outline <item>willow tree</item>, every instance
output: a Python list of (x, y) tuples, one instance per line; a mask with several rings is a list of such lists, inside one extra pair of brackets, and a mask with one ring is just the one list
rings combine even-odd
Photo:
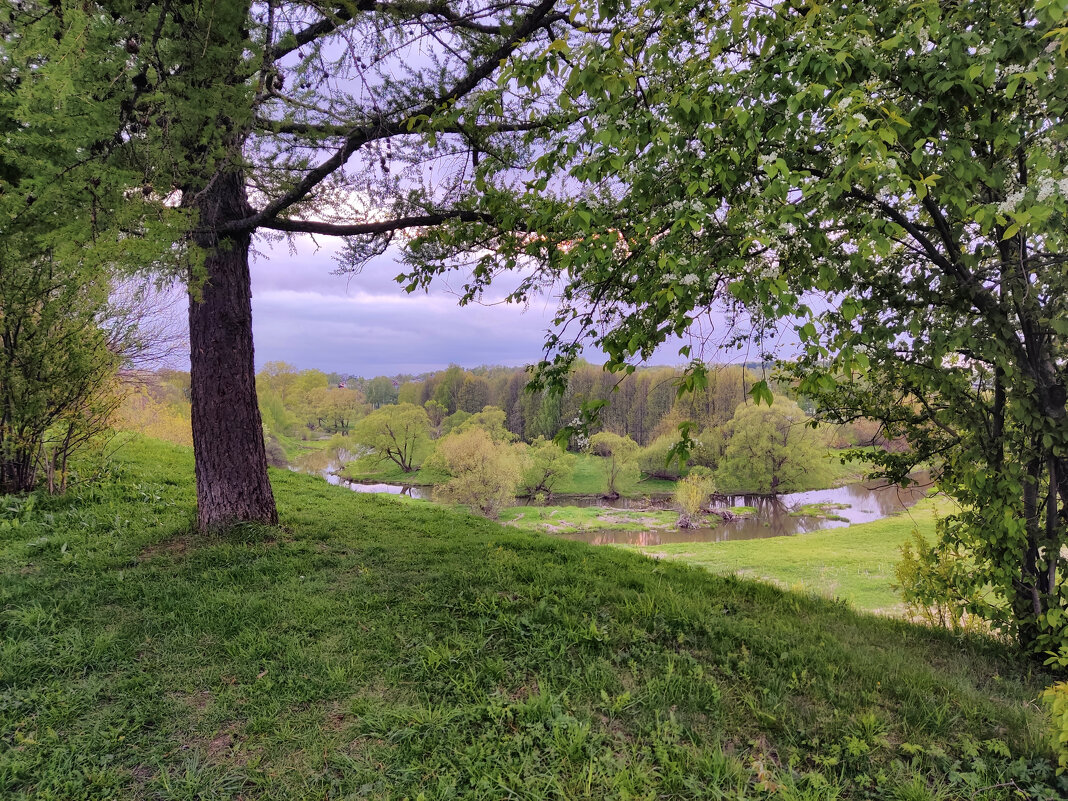
[(399, 232), (455, 219), (474, 219), (471, 196), (489, 188), (479, 181), (480, 163), (523, 163), (517, 137), (552, 123), (556, 113), (515, 92), (529, 82), (527, 69), (546, 82), (545, 65), (561, 58), (552, 42), (583, 23), (562, 0), (530, 2), (300, 1), (162, 3), (124, 0), (100, 3), (64, 2), (19, 4), (23, 25), (64, 39), (78, 19), (111, 33), (86, 50), (83, 61), (102, 64), (90, 85), (100, 100), (117, 96), (115, 139), (143, 169), (142, 195), (187, 212), (186, 238), (197, 256), (189, 260), (192, 413), (199, 523), (202, 529), (240, 520), (274, 522), (277, 518), (267, 472), (254, 379), (249, 254), (254, 236), (311, 234), (346, 238), (348, 263), (357, 265), (388, 247)]
[[(910, 453), (882, 459), (889, 476), (900, 478), (921, 459), (935, 463), (940, 485), (963, 504), (941, 531), (950, 549), (974, 560), (973, 581), (995, 589), (996, 602), (973, 609), (1039, 653), (1068, 644), (1068, 596), (1064, 588), (1068, 462), (1066, 275), (1068, 256), (1068, 74), (1064, 1), (962, 3), (869, 1), (853, 3), (652, 2), (625, 6), (607, 47), (593, 41), (572, 53), (561, 103), (592, 101), (598, 112), (543, 153), (521, 201), (528, 230), (522, 237), (498, 231), (498, 251), (476, 252), (475, 294), (500, 271), (526, 260), (534, 266), (517, 294), (522, 297), (553, 279), (561, 281), (564, 300), (544, 375), (557, 378), (586, 342), (598, 343), (619, 370), (690, 327), (712, 307), (746, 311), (755, 336), (792, 325), (800, 341), (802, 390), (819, 398), (828, 417), (873, 416), (914, 444)], [(414, 251), (462, 262), (470, 242), (490, 239), (490, 222), (456, 222), (424, 237)], [(429, 257), (411, 276), (422, 281), (443, 269)], [(704, 368), (694, 364), (688, 385), (701, 386)], [(752, 387), (756, 400), (771, 400), (765, 382)]]

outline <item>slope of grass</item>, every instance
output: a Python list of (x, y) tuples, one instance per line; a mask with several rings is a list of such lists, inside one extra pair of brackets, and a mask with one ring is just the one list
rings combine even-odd
[(868, 523), (792, 536), (727, 542), (671, 544), (638, 548), (647, 554), (678, 560), (720, 574), (732, 574), (765, 580), (781, 586), (847, 600), (861, 610), (893, 614), (902, 612), (900, 598), (891, 587), (902, 544), (917, 530), (929, 540), (933, 538), (937, 516), (948, 512), (950, 502), (940, 498), (927, 498), (905, 512)]
[(351, 493), (310, 476), (274, 471), (282, 527), (242, 526), (213, 538), (192, 534), (192, 465), (188, 450), (143, 441), (130, 444), (110, 482), (66, 498), (4, 499), (0, 513), (0, 797), (7, 799), (338, 799), (669, 798), (673, 799), (1056, 798), (1068, 788), (1053, 777), (1035, 697), (1047, 678), (1018, 665), (992, 642), (950, 636), (748, 581), (510, 529), (433, 505)]

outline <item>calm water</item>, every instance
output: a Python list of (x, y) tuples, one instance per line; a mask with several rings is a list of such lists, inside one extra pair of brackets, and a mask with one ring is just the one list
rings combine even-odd
[[(903, 488), (879, 481), (846, 485), (842, 487), (772, 496), (748, 495), (718, 496), (716, 507), (751, 506), (757, 509), (752, 517), (719, 524), (712, 528), (646, 531), (601, 531), (578, 534), (554, 535), (595, 544), (653, 545), (690, 542), (712, 542), (785, 536), (873, 521), (907, 509), (923, 498), (930, 487), (929, 475), (919, 474), (912, 476), (918, 483)], [(353, 482), (339, 477), (329, 468), (322, 473), (328, 482), (359, 492), (396, 494), (421, 499), (431, 499), (431, 488), (397, 484)], [(584, 506), (602, 506), (612, 508), (647, 508), (647, 501), (635, 499), (604, 500), (595, 498), (571, 498), (558, 500), (559, 505)], [(810, 516), (792, 517), (791, 513), (806, 505), (819, 503), (847, 504), (845, 508), (829, 510), (845, 520), (828, 520)]]
[[(774, 496), (737, 495), (717, 498), (717, 507), (754, 506), (757, 512), (751, 517), (723, 523), (713, 528), (649, 531), (600, 531), (581, 534), (559, 535), (593, 544), (657, 545), (666, 543), (713, 542), (785, 536), (873, 521), (907, 509), (924, 497), (930, 486), (928, 475), (913, 476), (920, 483), (904, 488), (882, 482), (858, 483), (832, 489), (810, 491)], [(797, 517), (789, 514), (803, 506), (816, 503), (848, 504), (847, 508), (829, 510), (845, 520), (827, 520), (809, 516)]]
[(399, 495), (420, 499), (431, 499), (431, 488), (408, 485), (403, 485), (380, 483), (368, 483), (349, 481), (329, 471), (324, 471), (323, 476), (331, 484), (345, 487), (356, 492), (371, 493), (381, 493)]

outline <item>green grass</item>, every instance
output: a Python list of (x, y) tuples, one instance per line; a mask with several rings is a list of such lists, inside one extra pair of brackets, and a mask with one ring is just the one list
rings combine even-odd
[(1048, 677), (1016, 662), (997, 644), (856, 613), (842, 605), (611, 548), (597, 548), (513, 530), (441, 507), (349, 492), (311, 476), (273, 470), (281, 527), (242, 526), (212, 538), (193, 534), (192, 464), (188, 450), (137, 441), (125, 450), (110, 482), (64, 498), (4, 499), (0, 510), (0, 798), (38, 801), (100, 799), (625, 799), (995, 799), (1064, 797), (1048, 763), (1047, 724), (1033, 701)]
[(850, 508), (849, 504), (830, 502), (820, 502), (816, 503), (805, 504), (793, 511), (789, 512), (789, 516), (794, 517), (806, 517), (825, 520), (840, 521), (844, 521), (848, 522), (848, 518), (835, 513), (835, 511)]
[(661, 510), (641, 511), (598, 507), (550, 506), (522, 506), (509, 508), (503, 511), (500, 517), (501, 522), (525, 531), (553, 533), (574, 533), (599, 530), (622, 530), (633, 531), (655, 529), (673, 529), (677, 527), (679, 516), (678, 512)]
[[(582, 453), (578, 457), (573, 475), (567, 480), (556, 485), (553, 490), (554, 496), (565, 495), (598, 496), (605, 494), (607, 486), (606, 461), (603, 457)], [(620, 486), (619, 491), (623, 497), (641, 497), (654, 494), (674, 493), (675, 481), (645, 477), (641, 480)]]
[(891, 586), (894, 580), (894, 568), (900, 557), (900, 547), (916, 529), (929, 539), (933, 538), (936, 515), (948, 513), (948, 500), (929, 497), (903, 513), (868, 523), (792, 536), (713, 543), (689, 543), (644, 547), (639, 550), (704, 568), (716, 574), (734, 574), (772, 582), (780, 586), (846, 600), (861, 610), (889, 614), (901, 614), (901, 600)]

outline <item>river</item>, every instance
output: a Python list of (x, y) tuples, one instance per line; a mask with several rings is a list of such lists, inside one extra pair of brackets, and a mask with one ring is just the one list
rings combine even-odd
[[(785, 536), (873, 521), (906, 510), (925, 496), (930, 487), (929, 475), (919, 474), (913, 477), (916, 483), (904, 488), (878, 481), (849, 484), (841, 487), (771, 496), (751, 495), (717, 496), (715, 505), (720, 508), (743, 506), (755, 507), (755, 514), (707, 528), (639, 531), (599, 531), (557, 536), (598, 544), (658, 545), (668, 543), (728, 541)], [(329, 471), (324, 474), (330, 483), (361, 492), (397, 494), (420, 499), (431, 499), (431, 488), (407, 485), (358, 483), (346, 480)], [(600, 506), (624, 509), (647, 506), (646, 500), (624, 499), (610, 501), (594, 498), (558, 498), (553, 505)], [(800, 509), (813, 504), (834, 504), (841, 507), (828, 510), (841, 520), (795, 513)]]

